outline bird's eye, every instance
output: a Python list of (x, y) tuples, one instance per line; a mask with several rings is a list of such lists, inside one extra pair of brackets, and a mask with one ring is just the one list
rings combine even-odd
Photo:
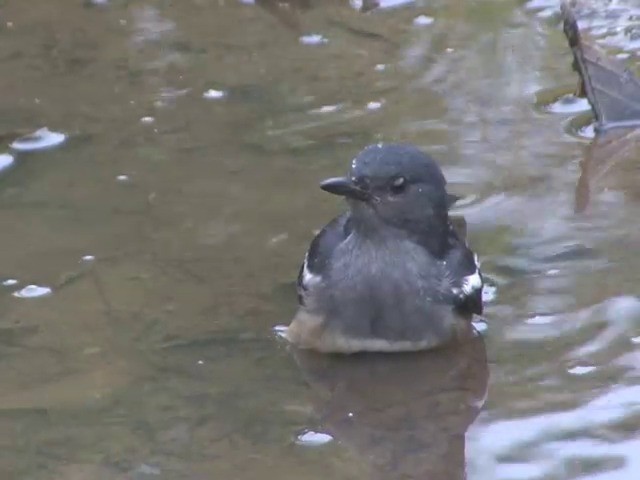
[(400, 194), (405, 191), (406, 185), (406, 178), (401, 176), (393, 179), (390, 185), (390, 189), (391, 193), (396, 194)]

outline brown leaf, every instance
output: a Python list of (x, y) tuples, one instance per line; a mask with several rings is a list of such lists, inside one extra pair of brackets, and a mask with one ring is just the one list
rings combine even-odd
[(578, 91), (586, 94), (595, 116), (598, 130), (621, 126), (640, 126), (640, 80), (620, 61), (608, 55), (592, 43), (585, 40), (579, 29), (573, 8), (566, 0), (561, 5), (564, 32), (574, 56), (574, 69), (580, 74), (581, 82)]

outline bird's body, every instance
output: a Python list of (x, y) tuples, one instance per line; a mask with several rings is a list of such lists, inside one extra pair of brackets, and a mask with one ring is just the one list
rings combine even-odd
[(354, 161), (350, 179), (333, 179), (322, 185), (326, 190), (348, 197), (351, 211), (334, 218), (312, 241), (298, 276), (299, 309), (287, 332), (288, 339), (295, 345), (326, 352), (351, 353), (361, 351), (413, 351), (431, 348), (446, 343), (469, 329), (471, 316), (482, 312), (482, 278), (475, 256), (452, 227), (447, 214), (452, 199), (446, 192), (444, 178), (434, 161), (414, 147), (402, 145), (369, 146)]

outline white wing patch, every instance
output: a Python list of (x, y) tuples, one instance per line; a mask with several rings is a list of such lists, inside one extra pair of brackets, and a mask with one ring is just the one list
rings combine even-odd
[(477, 255), (474, 253), (474, 259), (476, 270), (471, 275), (465, 276), (462, 280), (462, 286), (461, 291), (466, 295), (470, 295), (474, 292), (478, 290), (483, 287), (483, 282), (480, 273), (480, 266)]
[(309, 271), (308, 266), (308, 251), (304, 258), (302, 276), (302, 284), (305, 289), (307, 289), (312, 286), (318, 283), (322, 280), (321, 276), (313, 273)]

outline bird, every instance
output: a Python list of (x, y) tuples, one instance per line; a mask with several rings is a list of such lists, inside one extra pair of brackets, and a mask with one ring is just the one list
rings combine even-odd
[(345, 198), (349, 209), (329, 222), (312, 240), (300, 267), (297, 279), (298, 309), (284, 335), (293, 346), (325, 353), (348, 354), (363, 352), (405, 352), (427, 350), (447, 344), (473, 331), (472, 323), (473, 315), (483, 315), (482, 293), (484, 282), (477, 256), (455, 230), (448, 211), (460, 197), (447, 192), (445, 176), (435, 159), (412, 144), (382, 144), (368, 145), (352, 160), (348, 176), (325, 179), (319, 186), (323, 191)]

